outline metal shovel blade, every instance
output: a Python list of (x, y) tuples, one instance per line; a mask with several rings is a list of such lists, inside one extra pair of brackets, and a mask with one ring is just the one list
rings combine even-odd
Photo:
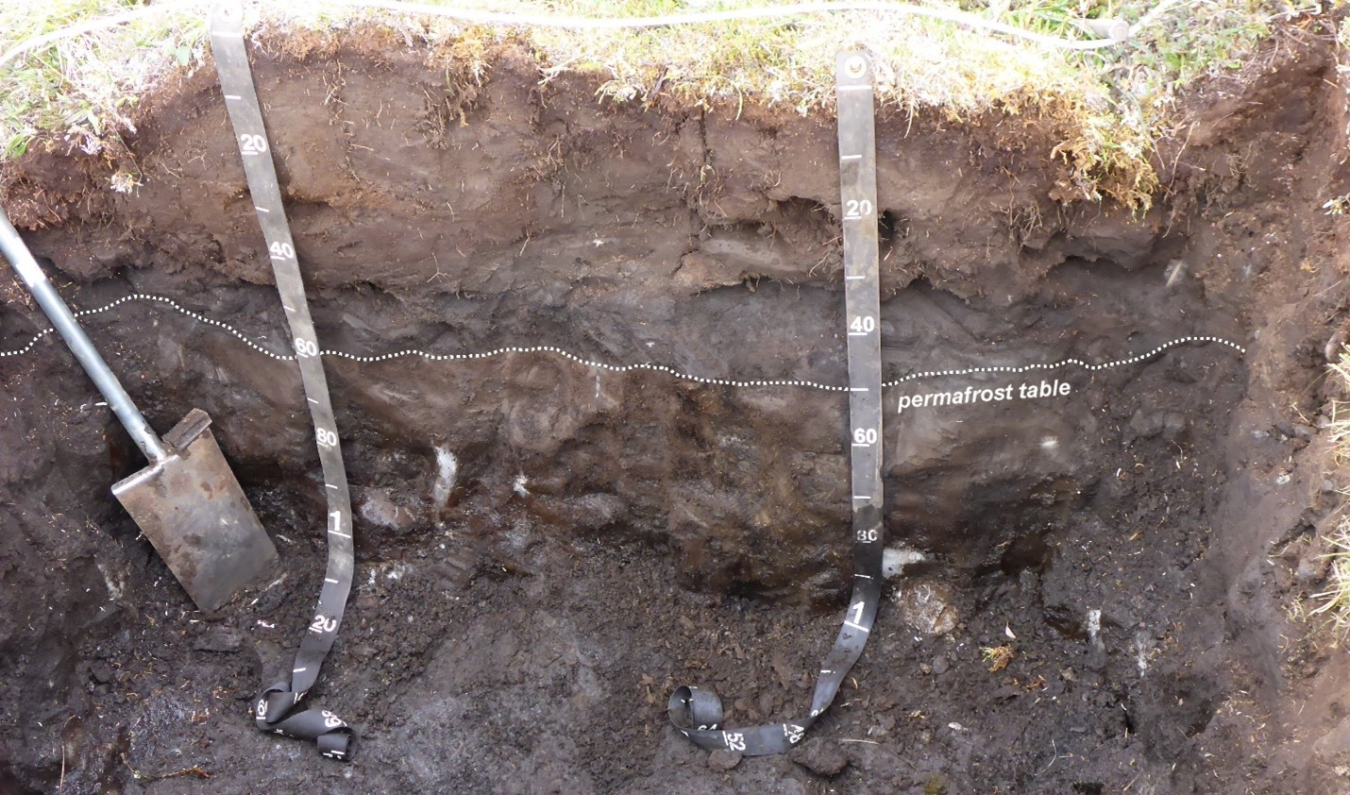
[(238, 590), (257, 583), (276, 570), (278, 558), (274, 545), (261, 526), (209, 428), (211, 419), (205, 412), (194, 408), (163, 440), (170, 454), (164, 459), (113, 485), (113, 492), (200, 609), (212, 612), (229, 601)]

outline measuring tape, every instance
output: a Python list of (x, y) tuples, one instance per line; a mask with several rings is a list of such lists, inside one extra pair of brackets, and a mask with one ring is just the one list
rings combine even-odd
[(843, 626), (820, 671), (808, 717), (797, 722), (724, 730), (722, 702), (713, 692), (689, 686), (678, 687), (669, 698), (668, 713), (675, 728), (702, 748), (731, 750), (749, 756), (784, 753), (801, 741), (805, 732), (832, 703), (848, 672), (861, 656), (874, 623), (880, 597), (883, 527), (881, 363), (879, 275), (872, 67), (864, 53), (841, 53), (836, 71), (847, 344), (850, 406), (854, 583)]
[(343, 617), (352, 582), (354, 558), (349, 490), (323, 365), (290, 232), (244, 42), (242, 24), (242, 4), (237, 0), (217, 3), (210, 20), (210, 37), (219, 79), (244, 166), (248, 186), (267, 246), (281, 301), (286, 312), (304, 390), (310, 408), (327, 496), (327, 568), (316, 612), (300, 644), (289, 683), (283, 680), (264, 689), (254, 708), (258, 729), (316, 742), (325, 757), (350, 760), (355, 733), (346, 723), (329, 711), (300, 708), (300, 704), (317, 679), (321, 666), (331, 649)]

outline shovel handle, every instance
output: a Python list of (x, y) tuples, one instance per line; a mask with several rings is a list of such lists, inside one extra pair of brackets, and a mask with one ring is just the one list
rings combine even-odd
[(51, 284), (1, 207), (0, 210), (0, 249), (22, 282), (33, 296), (135, 442), (152, 464), (157, 464), (170, 457), (167, 450), (78, 323), (72, 313)]

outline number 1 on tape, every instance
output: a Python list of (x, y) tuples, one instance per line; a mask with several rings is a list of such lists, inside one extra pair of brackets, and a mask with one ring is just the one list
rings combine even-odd
[(266, 244), (282, 305), (286, 310), (303, 387), (311, 411), (328, 504), (328, 562), (316, 615), (301, 640), (289, 682), (281, 681), (266, 688), (255, 706), (255, 722), (261, 730), (315, 741), (324, 757), (349, 761), (355, 732), (339, 718), (327, 710), (302, 709), (299, 705), (317, 679), (318, 673), (333, 644), (343, 616), (352, 581), (354, 558), (349, 490), (325, 374), (291, 234), (284, 210), (277, 176), (242, 33), (242, 4), (237, 0), (223, 0), (215, 5), (210, 20), (211, 45), (229, 118), (235, 132), (249, 191)]
[(880, 593), (883, 532), (881, 467), (882, 451), (878, 230), (876, 220), (875, 151), (871, 65), (866, 53), (841, 53), (837, 73), (838, 123), (845, 278), (845, 327), (848, 360), (850, 407), (849, 444), (852, 464), (854, 588), (836, 641), (821, 667), (808, 717), (797, 721), (732, 730), (722, 729), (722, 701), (710, 691), (685, 685), (674, 690), (668, 702), (668, 714), (676, 729), (702, 748), (727, 750), (752, 756), (786, 752), (803, 739), (804, 733), (832, 703), (849, 671), (862, 654), (876, 616)]

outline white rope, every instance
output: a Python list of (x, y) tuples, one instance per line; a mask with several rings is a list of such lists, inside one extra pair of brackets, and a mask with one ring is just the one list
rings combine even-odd
[(873, 11), (931, 18), (1011, 36), (1046, 46), (1074, 49), (1093, 49), (1114, 46), (1120, 43), (1111, 39), (1073, 40), (1043, 35), (961, 11), (929, 6), (859, 0), (791, 4), (787, 5), (642, 17), (611, 17), (601, 18), (570, 15), (466, 10), (426, 4), (404, 3), (397, 0), (320, 0), (327, 4), (387, 10), (402, 13), (441, 16), (473, 23), (586, 30), (638, 29), (688, 24), (707, 24), (763, 18), (854, 11)]
[(25, 40), (0, 56), (0, 68), (26, 53), (63, 39), (79, 36), (132, 22), (143, 18), (155, 16), (159, 14), (187, 9), (205, 4), (206, 0), (173, 0), (169, 2), (159, 3), (134, 10), (98, 18), (75, 24)]
[[(1124, 42), (1111, 38), (1076, 40), (1047, 36), (957, 10), (928, 6), (858, 0), (805, 3), (744, 9), (639, 17), (593, 17), (570, 15), (483, 11), (392, 0), (319, 0), (319, 4), (378, 9), (403, 14), (447, 17), (471, 23), (528, 27), (546, 27), (579, 30), (637, 29), (690, 24), (705, 24), (782, 16), (832, 13), (848, 11), (872, 11), (930, 18), (1021, 39), (1044, 46), (1075, 50), (1089, 50), (1117, 46)], [(0, 68), (26, 53), (57, 41), (125, 24), (145, 17), (207, 5), (209, 0), (171, 0), (131, 11), (93, 19), (25, 40), (0, 56)], [(1131, 36), (1157, 20), (1178, 0), (1163, 0), (1130, 29)]]

